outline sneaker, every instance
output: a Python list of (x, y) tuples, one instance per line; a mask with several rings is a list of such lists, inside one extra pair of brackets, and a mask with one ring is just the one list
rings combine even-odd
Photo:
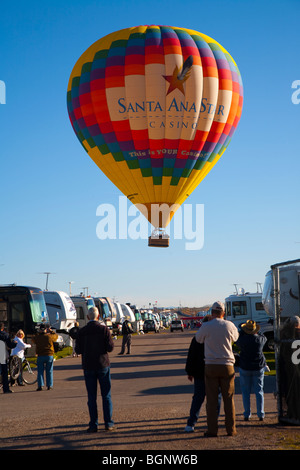
[(194, 432), (194, 427), (192, 426), (187, 425), (184, 430), (184, 432), (185, 432), (189, 433)]
[(106, 426), (105, 429), (107, 431), (114, 431), (115, 430), (115, 426), (111, 425), (113, 426)]

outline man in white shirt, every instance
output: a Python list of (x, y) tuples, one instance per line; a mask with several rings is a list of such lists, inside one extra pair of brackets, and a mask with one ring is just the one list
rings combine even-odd
[(235, 361), (232, 349), (232, 343), (238, 339), (239, 335), (238, 330), (232, 322), (228, 321), (223, 318), (225, 314), (224, 305), (220, 302), (215, 302), (212, 307), (212, 320), (202, 324), (196, 335), (196, 340), (200, 343), (204, 343), (205, 367), (205, 381), (207, 405), (207, 421), (208, 429), (204, 436), (211, 437), (217, 436), (218, 430), (218, 415), (217, 411), (219, 387), (223, 397), (225, 417), (225, 425), (227, 434), (231, 436), (236, 435), (235, 418), (234, 391), (234, 375), (235, 377), (234, 364)]

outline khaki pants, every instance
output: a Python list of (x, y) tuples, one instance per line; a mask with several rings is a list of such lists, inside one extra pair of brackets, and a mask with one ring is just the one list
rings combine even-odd
[(229, 365), (205, 364), (205, 380), (207, 408), (207, 422), (208, 428), (207, 432), (210, 434), (217, 434), (218, 430), (218, 399), (219, 389), (220, 389), (224, 403), (225, 423), (226, 430), (228, 434), (232, 434), (236, 432), (235, 423), (234, 385), (234, 379), (235, 373), (233, 365)]

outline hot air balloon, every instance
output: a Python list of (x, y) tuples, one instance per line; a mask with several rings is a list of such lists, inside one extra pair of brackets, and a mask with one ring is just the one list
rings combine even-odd
[(68, 83), (67, 104), (70, 120), (77, 137), (88, 154), (100, 169), (129, 200), (139, 208), (153, 226), (156, 237), (149, 237), (149, 246), (168, 246), (168, 242), (162, 242), (164, 230), (177, 210), (212, 169), (227, 148), (241, 116), (243, 97), (242, 81), (237, 65), (228, 52), (212, 38), (193, 30), (168, 26), (144, 25), (114, 32), (98, 40), (85, 51), (74, 66)]

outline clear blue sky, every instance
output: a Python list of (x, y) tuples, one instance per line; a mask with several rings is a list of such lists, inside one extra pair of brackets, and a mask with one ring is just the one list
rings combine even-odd
[[(142, 306), (157, 301), (158, 305), (202, 305), (224, 298), (234, 290), (233, 283), (238, 283), (247, 290), (254, 291), (272, 263), (300, 257), (299, 177), (300, 173), (299, 133), (300, 106), (292, 103), (292, 81), (300, 80), (299, 59), (300, 42), (299, 29), (300, 2), (296, 0), (272, 1), (241, 0), (215, 1), (192, 0), (188, 2), (154, 0), (150, 2), (127, 0), (95, 1), (87, 0), (20, 1), (2, 2), (0, 14), (0, 79), (6, 83), (6, 104), (0, 104), (0, 155), (1, 173), (0, 196), (0, 283), (13, 283), (45, 287), (45, 271), (50, 271), (49, 289), (68, 291), (71, 280), (73, 294), (88, 286), (90, 294), (104, 295)], [(66, 105), (66, 93), (69, 76), (77, 59), (96, 40), (116, 30), (142, 24), (164, 24), (197, 30), (213, 38), (224, 46), (237, 62), (243, 79), (245, 98), (240, 124), (227, 150), (213, 170), (187, 201), (190, 205), (204, 204), (204, 247), (197, 251), (185, 250), (186, 240), (172, 240), (169, 249), (148, 248), (146, 240), (99, 240), (96, 235), (97, 218), (96, 209), (100, 204), (111, 203), (117, 207), (120, 193), (98, 169), (80, 145), (70, 125)]]

